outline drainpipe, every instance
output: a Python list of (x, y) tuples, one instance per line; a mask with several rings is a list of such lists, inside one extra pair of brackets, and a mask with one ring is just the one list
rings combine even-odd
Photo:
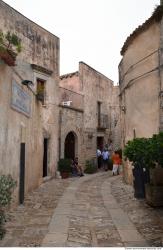
[(61, 132), (62, 118), (62, 110), (59, 110), (59, 132), (58, 145), (59, 153), (58, 151), (59, 155), (59, 160), (61, 157)]
[[(158, 51), (159, 61), (159, 79), (160, 77), (159, 86), (159, 114), (160, 118), (159, 125), (159, 131), (163, 131), (163, 110), (162, 106), (163, 94), (163, 72), (161, 66), (163, 63), (163, 34), (163, 17), (160, 23), (160, 47)], [(163, 7), (163, 0), (160, 0), (160, 6)]]

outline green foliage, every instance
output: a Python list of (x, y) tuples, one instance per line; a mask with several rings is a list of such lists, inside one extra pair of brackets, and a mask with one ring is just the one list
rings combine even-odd
[(16, 34), (12, 33), (9, 30), (5, 35), (1, 30), (0, 35), (0, 46), (1, 50), (5, 48), (5, 49), (10, 50), (14, 52), (20, 53), (22, 49), (21, 40)]
[(88, 174), (92, 174), (97, 172), (97, 165), (95, 164), (93, 159), (91, 160), (87, 160), (85, 165), (86, 167), (84, 171), (84, 172)]
[(123, 152), (125, 157), (129, 159), (133, 164), (134, 166), (138, 163), (142, 165), (141, 166), (145, 167), (148, 160), (148, 155), (147, 157), (148, 151), (147, 149), (148, 145), (148, 139), (146, 138), (136, 138), (131, 141), (128, 141), (128, 142), (125, 147)]
[(66, 172), (70, 173), (71, 171), (71, 160), (69, 159), (64, 158), (66, 159), (60, 159), (58, 162), (58, 170), (61, 172)]
[(156, 165), (157, 164), (163, 167), (163, 132), (158, 133), (160, 134), (155, 135), (154, 134), (152, 138), (140, 138), (132, 139), (134, 140), (128, 142), (125, 147), (123, 152), (124, 156), (130, 160), (133, 164), (135, 166), (138, 164), (146, 168), (154, 168)]
[(15, 187), (16, 183), (12, 178), (10, 175), (4, 176), (6, 175), (2, 175), (1, 177), (0, 175), (0, 206), (5, 206), (9, 204), (11, 200), (11, 196), (13, 188)]
[(159, 166), (163, 167), (163, 132), (158, 133), (160, 134), (154, 134), (152, 138), (150, 139), (151, 145), (151, 150), (152, 154), (153, 162), (157, 163)]
[(4, 207), (10, 204), (11, 201), (13, 188), (16, 186), (16, 183), (10, 175), (4, 175), (0, 176), (0, 239), (2, 239), (5, 233), (5, 229), (3, 227), (5, 220), (5, 218)]

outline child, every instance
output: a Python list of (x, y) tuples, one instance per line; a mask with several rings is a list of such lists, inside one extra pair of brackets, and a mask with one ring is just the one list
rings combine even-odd
[(118, 176), (119, 172), (119, 167), (121, 164), (121, 159), (119, 154), (118, 151), (115, 151), (113, 154), (112, 158), (113, 162), (113, 170), (112, 171), (113, 175), (117, 174)]

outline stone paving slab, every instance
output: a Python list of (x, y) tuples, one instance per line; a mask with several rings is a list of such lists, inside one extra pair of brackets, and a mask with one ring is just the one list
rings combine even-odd
[(65, 244), (67, 240), (67, 234), (65, 234), (58, 232), (59, 233), (55, 232), (57, 233), (48, 233), (45, 237), (42, 244), (43, 247), (52, 246), (56, 247), (57, 245), (58, 247), (61, 246), (63, 247)]
[(127, 241), (129, 242), (124, 242), (124, 247), (133, 247), (131, 248), (136, 247), (148, 247), (149, 249), (149, 244), (147, 242), (143, 241)]
[(126, 214), (122, 211), (123, 210), (118, 208), (110, 209), (110, 208), (109, 206), (109, 211), (113, 221), (117, 228), (122, 230), (123, 229), (129, 228), (127, 229), (132, 230), (136, 229), (135, 228), (135, 226), (131, 222), (128, 217), (127, 214)]
[(137, 242), (136, 241), (140, 242), (144, 242), (145, 244), (145, 241), (141, 235), (140, 235), (136, 229), (129, 230), (125, 229), (119, 229), (118, 227), (118, 231), (120, 235), (123, 242), (131, 242), (129, 241), (133, 242)]
[(62, 234), (66, 233), (65, 234), (67, 233), (67, 229), (69, 224), (69, 219), (67, 215), (56, 215), (58, 216), (54, 216), (52, 219), (48, 229), (50, 234), (53, 233), (64, 233)]
[(114, 197), (110, 194), (111, 201), (118, 207), (114, 208), (116, 207), (112, 208), (110, 207), (110, 203), (106, 202), (106, 197), (108, 192), (111, 193), (111, 187), (110, 182), (109, 184), (107, 180), (106, 182), (104, 182), (102, 187), (101, 190), (103, 197), (104, 203), (111, 216), (112, 219), (116, 227), (121, 238), (122, 242), (131, 242), (129, 241), (135, 242), (137, 241), (146, 244), (146, 242), (144, 239), (137, 230), (133, 223), (131, 221), (128, 216), (119, 206)]
[(68, 203), (58, 203), (60, 204), (56, 207), (55, 212), (56, 215), (69, 215), (71, 212), (72, 208), (72, 204)]

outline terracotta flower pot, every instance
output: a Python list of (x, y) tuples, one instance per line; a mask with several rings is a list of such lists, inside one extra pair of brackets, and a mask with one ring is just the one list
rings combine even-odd
[(61, 172), (61, 175), (62, 179), (65, 179), (69, 177), (69, 173), (67, 172)]
[(156, 186), (148, 183), (148, 184), (145, 185), (146, 196), (146, 200), (147, 204), (148, 204), (154, 207), (162, 207), (163, 205), (163, 186)]
[(9, 66), (15, 66), (16, 57), (16, 53), (15, 53), (12, 51), (6, 49), (2, 49), (1, 47), (0, 52), (0, 58)]

